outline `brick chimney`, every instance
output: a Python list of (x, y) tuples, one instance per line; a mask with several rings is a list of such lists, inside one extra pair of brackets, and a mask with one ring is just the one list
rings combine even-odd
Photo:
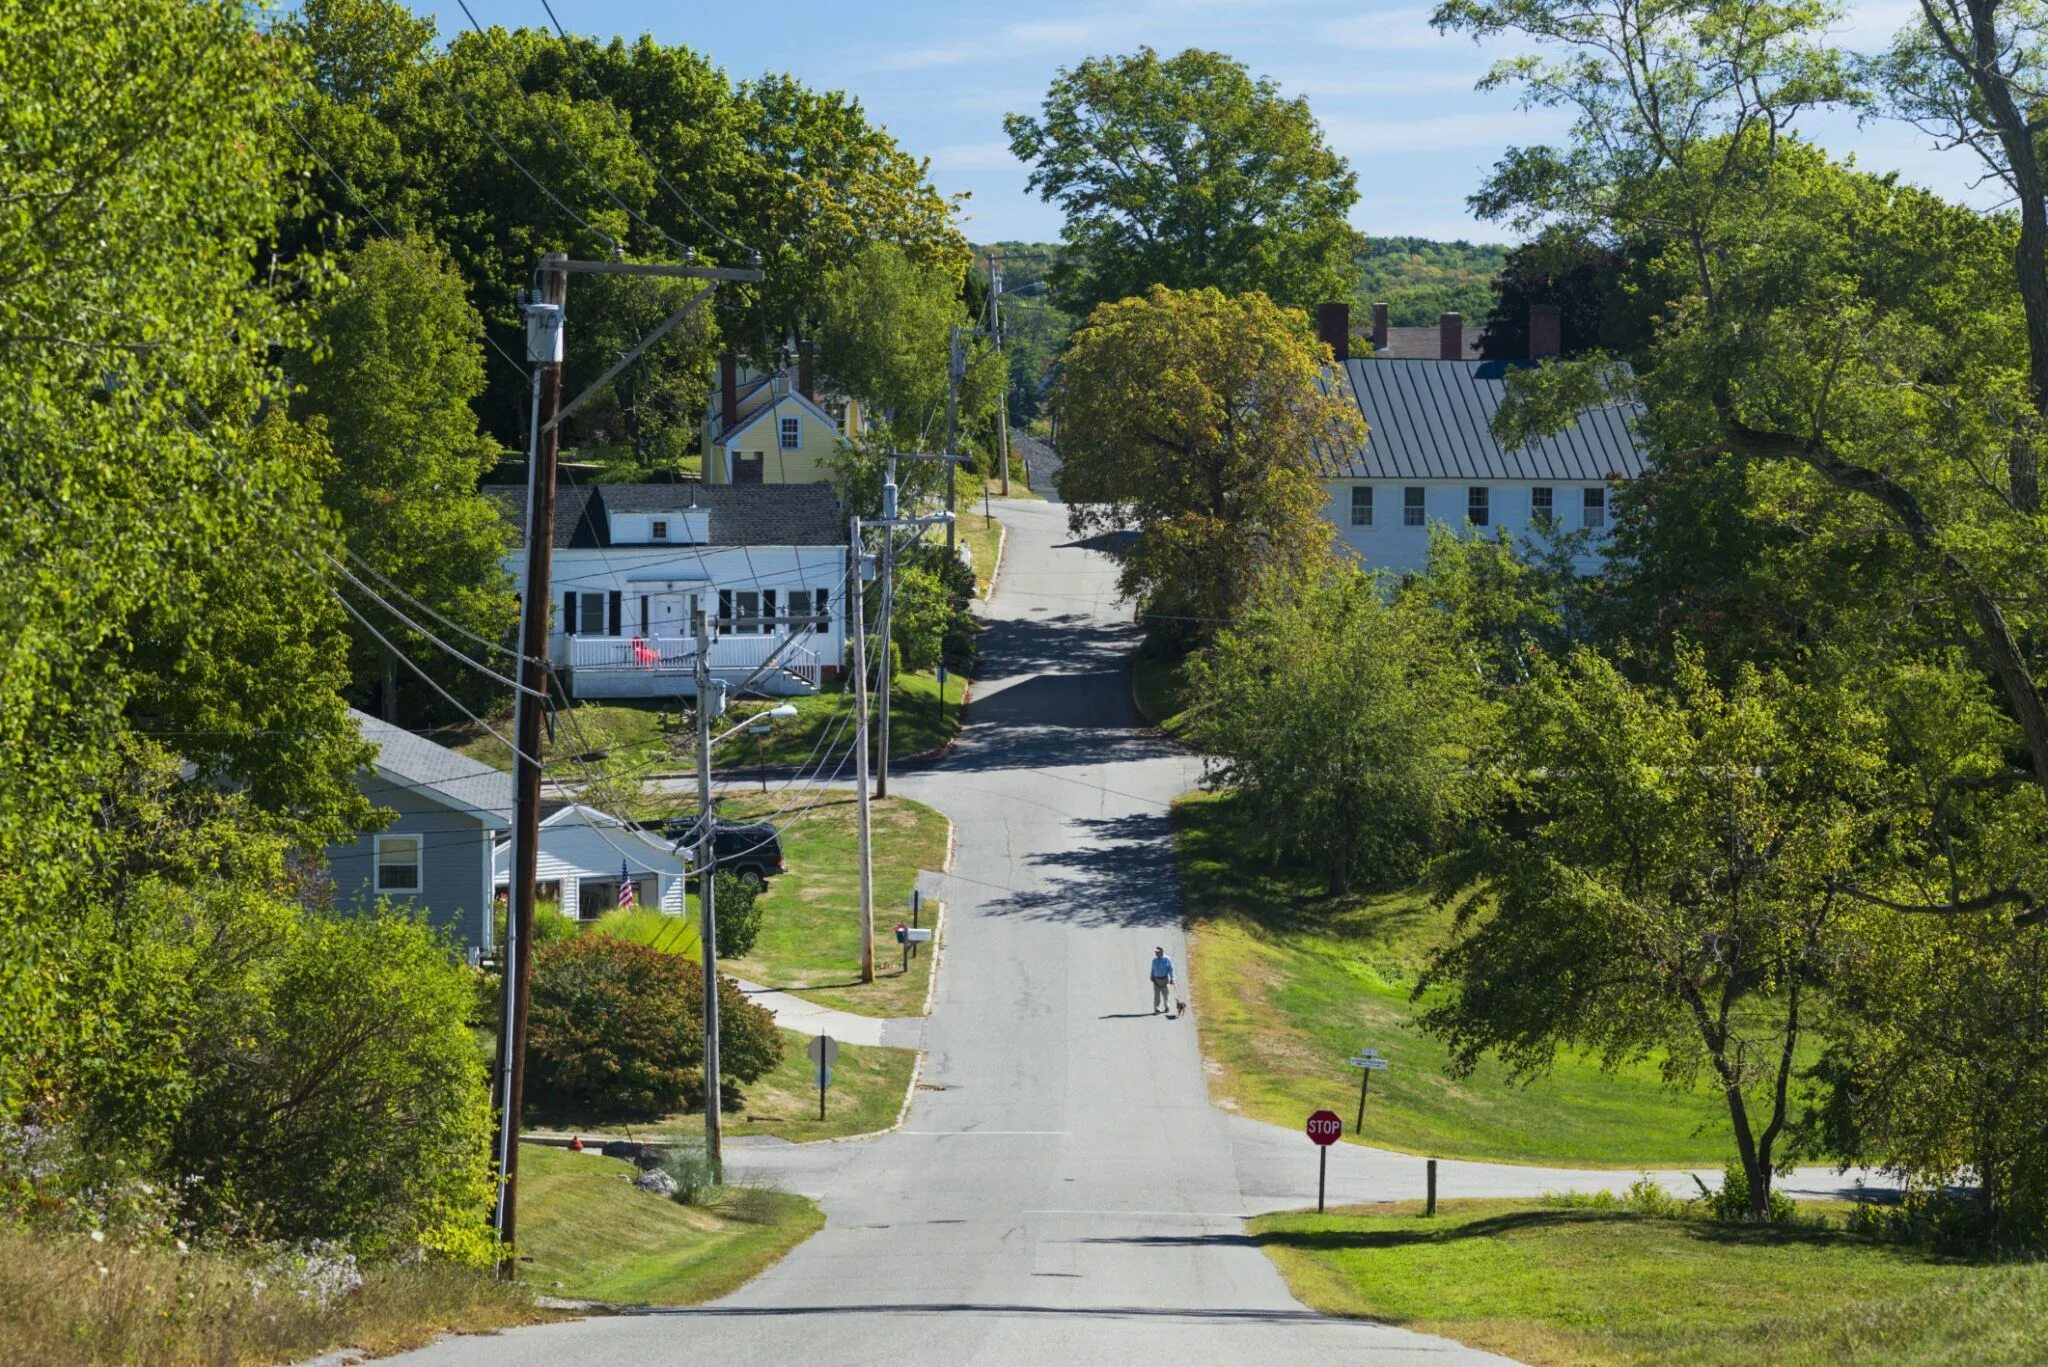
[(798, 342), (798, 388), (803, 397), (815, 403), (817, 399), (815, 368), (815, 345), (810, 339)]
[(728, 351), (721, 353), (719, 360), (719, 393), (718, 430), (721, 434), (730, 428), (735, 419), (737, 408), (737, 361), (735, 352)]
[(1326, 302), (1317, 307), (1317, 325), (1319, 339), (1330, 347), (1336, 361), (1342, 363), (1349, 360), (1350, 320), (1349, 304), (1341, 302)]
[(1537, 360), (1560, 357), (1561, 353), (1561, 307), (1554, 303), (1532, 303), (1529, 308), (1529, 359)]
[(1465, 360), (1462, 314), (1452, 311), (1440, 314), (1440, 360)]
[(1389, 304), (1385, 302), (1375, 302), (1372, 306), (1372, 322), (1371, 341), (1375, 350), (1385, 350), (1389, 344)]

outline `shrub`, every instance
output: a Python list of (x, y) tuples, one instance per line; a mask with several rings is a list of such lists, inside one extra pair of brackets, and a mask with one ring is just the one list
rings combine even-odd
[(737, 958), (749, 954), (757, 941), (764, 913), (759, 904), (758, 890), (730, 872), (719, 872), (715, 877), (715, 915), (719, 955)]
[(493, 1256), (486, 1220), (494, 1188), (488, 1160), (491, 1125), (486, 1065), (464, 1020), (474, 998), (472, 976), (445, 939), (413, 914), (383, 908), (359, 918), (306, 914), (274, 960), (257, 973), (237, 1009), (212, 1018), (191, 1042), (197, 1087), (178, 1121), (171, 1148), (172, 1171), (195, 1176), (190, 1203), (202, 1222), (294, 1241), (333, 1240), (364, 1256), (379, 1257), (421, 1247), (465, 1263), (482, 1264)]
[[(1735, 1223), (1751, 1220), (1749, 1182), (1742, 1164), (1732, 1160), (1725, 1165), (1723, 1181), (1718, 1191), (1707, 1192), (1702, 1183), (1702, 1199), (1709, 1216), (1718, 1221)], [(1774, 1189), (1769, 1194), (1768, 1222), (1776, 1224), (1793, 1222), (1797, 1215), (1796, 1205), (1791, 1198)]]
[(695, 915), (673, 915), (644, 904), (610, 911), (589, 927), (590, 933), (604, 935), (657, 949), (666, 953), (692, 959), (700, 957), (700, 942)]
[[(526, 1083), (529, 1106), (536, 1110), (621, 1118), (650, 1118), (677, 1110), (702, 1095), (702, 971), (692, 961), (600, 933), (541, 947), (537, 954), (530, 1002)], [(720, 979), (721, 1068), (736, 1101), (737, 1085), (758, 1079), (780, 1061), (783, 1043), (769, 1012), (749, 1002), (729, 979)]]
[(675, 1190), (670, 1198), (683, 1206), (705, 1205), (719, 1187), (717, 1168), (710, 1158), (705, 1144), (701, 1140), (677, 1141), (660, 1152), (657, 1167), (675, 1181)]

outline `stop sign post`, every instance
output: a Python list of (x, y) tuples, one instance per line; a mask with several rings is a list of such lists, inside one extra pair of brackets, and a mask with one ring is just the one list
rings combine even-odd
[(1318, 1214), (1324, 1213), (1329, 1148), (1341, 1138), (1343, 1131), (1340, 1117), (1328, 1110), (1318, 1110), (1309, 1117), (1306, 1123), (1306, 1133), (1319, 1149)]

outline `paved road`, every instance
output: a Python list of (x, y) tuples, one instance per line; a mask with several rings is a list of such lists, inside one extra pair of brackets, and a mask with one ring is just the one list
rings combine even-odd
[(1132, 641), (1104, 559), (1067, 542), (1058, 505), (1006, 504), (1010, 539), (969, 728), (943, 764), (897, 777), (900, 791), (946, 810), (959, 832), (955, 871), (942, 882), (950, 926), (921, 1088), (904, 1129), (862, 1144), (748, 1147), (745, 1159), (825, 1198), (827, 1228), (735, 1296), (691, 1310), (536, 1327), (494, 1337), (452, 1340), (402, 1360), (419, 1364), (553, 1367), (703, 1361), (737, 1364), (1003, 1364), (1476, 1363), (1497, 1360), (1455, 1344), (1379, 1325), (1325, 1319), (1303, 1309), (1242, 1230), (1241, 1214), (1260, 1201), (1242, 1186), (1232, 1118), (1209, 1105), (1192, 1022), (1152, 1017), (1142, 973), (1156, 943), (1185, 963), (1165, 806), (1198, 778), (1195, 761), (1135, 726), (1124, 667)]

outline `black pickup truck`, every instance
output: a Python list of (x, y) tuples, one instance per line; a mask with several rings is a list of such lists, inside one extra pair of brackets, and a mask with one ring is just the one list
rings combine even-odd
[[(770, 823), (721, 823), (714, 832), (714, 861), (718, 869), (735, 873), (742, 881), (759, 888), (767, 879), (785, 871), (777, 829)], [(697, 840), (697, 820), (693, 815), (674, 818), (661, 822), (661, 833), (667, 839), (678, 842)]]

